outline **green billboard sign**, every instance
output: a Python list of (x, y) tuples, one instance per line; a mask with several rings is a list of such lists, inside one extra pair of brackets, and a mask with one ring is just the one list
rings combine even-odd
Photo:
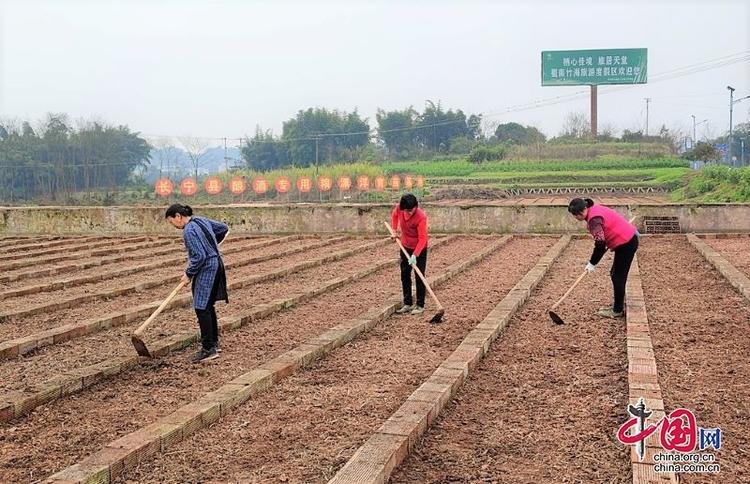
[(542, 51), (542, 86), (571, 85), (628, 84), (642, 84), (647, 82), (647, 49), (643, 48), (636, 49), (603, 49), (560, 51)]

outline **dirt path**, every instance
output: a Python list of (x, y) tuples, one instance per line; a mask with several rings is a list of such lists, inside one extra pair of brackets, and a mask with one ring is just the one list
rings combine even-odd
[[(53, 310), (38, 314), (13, 318), (0, 324), (0, 340), (5, 341), (66, 324), (79, 322), (114, 312), (120, 312), (131, 307), (163, 299), (175, 286), (176, 282), (165, 283), (158, 286), (106, 299), (100, 299), (78, 304), (70, 308)], [(281, 264), (288, 264), (322, 256), (330, 252), (361, 245), (364, 241), (352, 240), (345, 240), (326, 246), (283, 257), (283, 262), (278, 258), (228, 269), (227, 274), (228, 282), (278, 269)], [(250, 254), (236, 253), (227, 256), (226, 263), (230, 264), (243, 258), (277, 254), (285, 249), (311, 244), (311, 241), (292, 241), (289, 245), (279, 246), (272, 246), (255, 249)], [(98, 290), (103, 291), (123, 287), (120, 279), (102, 281), (97, 284)], [(161, 268), (161, 274), (178, 275), (184, 268), (184, 263), (172, 268)], [(141, 281), (138, 274), (128, 279), (131, 285)]]
[[(331, 477), (364, 440), (382, 423), (460, 342), (467, 332), (482, 320), (556, 239), (515, 239), (480, 264), (466, 270), (437, 289), (437, 294), (447, 309), (445, 321), (439, 326), (428, 325), (423, 317), (393, 316), (371, 331), (307, 370), (291, 377), (269, 391), (248, 402), (226, 420), (180, 444), (173, 454), (161, 457), (152, 464), (141, 466), (132, 478), (139, 480), (151, 479), (161, 482), (203, 481), (212, 479), (266, 482), (278, 479), (290, 482), (323, 482)], [(205, 452), (195, 451), (199, 442)]]
[[(166, 259), (173, 258), (177, 255), (185, 255), (184, 246), (180, 240), (173, 245), (142, 250), (132, 253), (132, 257), (118, 262), (114, 262), (79, 270), (59, 274), (38, 276), (31, 279), (24, 279), (16, 281), (0, 283), (0, 291), (15, 289), (52, 283), (56, 281), (73, 279), (88, 276), (112, 273), (116, 271), (137, 266), (147, 266)], [(235, 247), (250, 246), (259, 242), (259, 240), (251, 239), (231, 239), (223, 247)], [(96, 260), (107, 260), (114, 256), (100, 256), (91, 259)], [(27, 268), (17, 270), (20, 272), (29, 270)]]
[(615, 441), (615, 433), (621, 422), (627, 399), (627, 366), (624, 322), (601, 319), (595, 315), (597, 308), (611, 303), (611, 286), (608, 275), (612, 255), (607, 255), (591, 278), (580, 285), (558, 311), (567, 323), (556, 327), (549, 320), (546, 309), (561, 295), (580, 273), (591, 251), (591, 241), (573, 241), (494, 344), (491, 350), (414, 452), (393, 475), (392, 482), (623, 482), (630, 482), (629, 450)]
[[(44, 348), (22, 358), (17, 358), (0, 364), (0, 392), (26, 388), (45, 381), (56, 375), (79, 368), (99, 363), (118, 356), (131, 356), (134, 350), (129, 336), (142, 321), (138, 320), (131, 323)], [(230, 305), (221, 302), (216, 305), (219, 318), (242, 314), (255, 305), (271, 301), (283, 295), (298, 293), (332, 278), (357, 272), (365, 266), (390, 258), (395, 259), (392, 247), (384, 247), (289, 275), (282, 278), (230, 291)], [(197, 331), (195, 311), (190, 307), (172, 309), (163, 314), (151, 330), (143, 336), (146, 344), (171, 335)], [(357, 245), (363, 245), (369, 242), (357, 241)], [(277, 262), (284, 265), (293, 262)]]
[[(716, 453), (721, 469), (719, 476), (682, 474), (682, 482), (750, 482), (750, 435), (750, 368), (745, 357), (750, 353), (750, 305), (683, 237), (666, 239), (645, 239), (640, 259), (642, 280), (660, 383), (667, 410), (683, 407), (695, 412), (698, 426), (708, 428), (720, 427), (722, 431), (722, 448)], [(731, 244), (719, 244), (724, 247)]]
[(739, 270), (743, 272), (750, 277), (750, 237), (741, 237), (737, 238), (717, 239), (704, 239), (704, 241), (725, 257), (731, 263)]
[[(149, 369), (142, 368), (127, 372), (81, 393), (40, 408), (27, 418), (0, 428), (0, 482), (14, 482), (42, 478), (70, 465), (116, 438), (143, 426), (247, 371), (350, 317), (363, 311), (397, 291), (400, 286), (397, 269), (387, 268), (357, 282), (350, 284), (283, 312), (224, 335), (222, 358), (210, 364), (198, 366), (188, 363), (186, 354), (171, 355)], [(435, 250), (429, 267), (434, 273), (491, 242), (487, 239), (467, 239), (460, 243), (453, 242)]]

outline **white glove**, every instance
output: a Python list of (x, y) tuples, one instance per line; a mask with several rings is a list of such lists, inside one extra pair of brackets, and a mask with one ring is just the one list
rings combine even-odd
[(596, 266), (597, 265), (594, 265), (589, 262), (588, 264), (587, 262), (586, 268), (585, 268), (588, 273), (591, 273), (595, 270)]

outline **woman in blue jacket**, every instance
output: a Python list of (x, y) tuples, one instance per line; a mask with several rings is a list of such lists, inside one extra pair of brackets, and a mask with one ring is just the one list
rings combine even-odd
[(167, 209), (165, 216), (167, 221), (176, 228), (183, 230), (183, 238), (188, 254), (188, 264), (180, 282), (192, 283), (193, 303), (200, 329), (202, 348), (192, 359), (193, 363), (203, 362), (217, 358), (220, 350), (218, 324), (214, 303), (218, 300), (223, 300), (228, 303), (228, 297), (225, 271), (218, 245), (226, 236), (229, 230), (226, 224), (205, 218), (194, 216), (192, 208), (186, 205), (174, 204)]

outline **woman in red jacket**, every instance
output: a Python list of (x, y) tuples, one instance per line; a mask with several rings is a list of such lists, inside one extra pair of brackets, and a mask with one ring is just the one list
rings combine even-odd
[(395, 312), (402, 314), (408, 313), (416, 315), (424, 312), (426, 288), (420, 278), (416, 277), (416, 287), (417, 299), (415, 307), (412, 299), (411, 279), (412, 267), (416, 266), (424, 275), (426, 268), (428, 239), (427, 224), (427, 217), (423, 210), (418, 207), (418, 202), (414, 194), (406, 194), (401, 197), (400, 201), (394, 208), (392, 212), (391, 225), (395, 233), (400, 229), (400, 237), (402, 245), (410, 255), (408, 259), (399, 249), (400, 257), (400, 266), (403, 295), (403, 306)]
[(610, 274), (614, 291), (614, 302), (613, 306), (601, 308), (598, 314), (603, 317), (614, 318), (620, 318), (624, 316), (625, 289), (630, 268), (639, 244), (639, 235), (636, 228), (621, 215), (615, 211), (602, 205), (595, 205), (592, 199), (575, 198), (569, 204), (568, 211), (578, 220), (587, 222), (587, 227), (595, 242), (594, 249), (586, 268), (589, 273), (594, 271), (597, 265), (608, 249), (614, 251), (614, 259)]

